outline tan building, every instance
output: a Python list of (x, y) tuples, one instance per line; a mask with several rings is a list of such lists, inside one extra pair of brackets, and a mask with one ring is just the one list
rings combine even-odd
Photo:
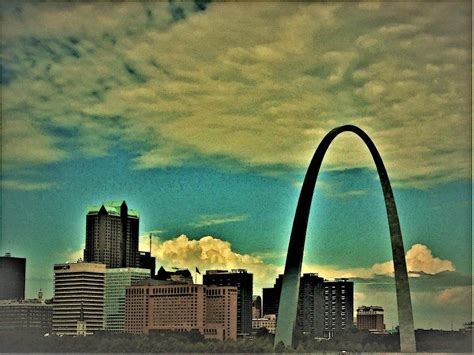
[(207, 338), (212, 339), (237, 339), (237, 288), (228, 286), (222, 287), (154, 280), (143, 280), (140, 284), (128, 287), (126, 292), (125, 311), (125, 331), (136, 334), (147, 334), (152, 330), (167, 330), (181, 332), (187, 332), (193, 330), (197, 330)]
[(384, 309), (379, 306), (362, 306), (357, 308), (357, 328), (361, 330), (367, 329), (371, 332), (381, 332), (385, 331), (384, 318)]
[(81, 316), (81, 308), (82, 306), (84, 320), (87, 324), (87, 333), (91, 334), (95, 331), (103, 329), (104, 323), (104, 300), (105, 278), (106, 267), (105, 264), (80, 262), (74, 263), (58, 264), (54, 265), (54, 293), (53, 310), (52, 331), (59, 334), (68, 335), (77, 335), (77, 323)]
[(204, 332), (206, 338), (222, 340), (231, 339), (235, 340), (237, 336), (237, 287), (229, 286), (204, 286), (206, 293), (206, 308), (205, 312), (206, 316), (206, 322)]
[(272, 314), (268, 314), (261, 318), (254, 318), (252, 321), (252, 327), (254, 331), (255, 331), (261, 328), (266, 328), (269, 332), (270, 333), (274, 334), (275, 333), (276, 325), (276, 315)]
[(48, 303), (45, 303), (40, 295), (38, 299), (24, 300), (0, 300), (0, 331), (12, 330), (17, 331), (31, 331), (50, 332), (51, 330), (52, 312), (52, 304)]

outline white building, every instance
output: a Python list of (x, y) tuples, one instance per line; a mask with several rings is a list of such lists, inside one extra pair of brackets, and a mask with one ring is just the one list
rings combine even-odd
[(254, 331), (264, 327), (264, 328), (268, 329), (269, 333), (275, 333), (276, 325), (276, 315), (272, 314), (264, 315), (264, 316), (265, 317), (252, 319), (252, 327)]
[(81, 317), (81, 304), (83, 311), (83, 318), (87, 325), (87, 333), (90, 334), (97, 330), (102, 330), (104, 326), (104, 301), (106, 264), (79, 262), (73, 263), (58, 264), (54, 265), (54, 292), (53, 311), (52, 330), (56, 333), (66, 335), (77, 335), (77, 324)]

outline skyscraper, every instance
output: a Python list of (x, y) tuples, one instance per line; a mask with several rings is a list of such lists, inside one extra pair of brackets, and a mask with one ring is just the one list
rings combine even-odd
[(324, 337), (331, 337), (336, 333), (349, 328), (353, 327), (353, 283), (347, 279), (341, 278), (334, 281), (324, 281)]
[(26, 258), (11, 257), (10, 253), (6, 253), (6, 255), (0, 257), (0, 299), (25, 299), (25, 280)]
[[(303, 275), (300, 279), (300, 286), (298, 298), (297, 315), (295, 330), (299, 333), (307, 333), (319, 337), (331, 337), (336, 333), (353, 326), (353, 283), (345, 279), (337, 279), (334, 281), (327, 281), (317, 275), (319, 274), (308, 273)], [(273, 288), (263, 288), (264, 314), (278, 314), (278, 309), (280, 300), (282, 280), (283, 275), (279, 275)]]
[(262, 301), (261, 296), (255, 295), (254, 297), (253, 295), (252, 310), (252, 319), (261, 318), (262, 316)]
[(279, 302), (283, 279), (283, 275), (280, 274), (276, 280), (274, 286), (270, 288), (263, 288), (263, 305), (262, 310), (263, 316), (272, 314), (277, 315), (278, 313)]
[(138, 212), (129, 209), (125, 201), (113, 201), (102, 205), (89, 208), (86, 218), (86, 243), (84, 253), (84, 260), (88, 262), (95, 262), (104, 263), (109, 268), (132, 267), (140, 267), (140, 257), (138, 248), (139, 240), (139, 217)]
[(253, 282), (253, 274), (247, 272), (247, 270), (241, 269), (235, 269), (230, 272), (226, 270), (208, 270), (204, 276), (203, 274), (203, 284), (209, 286), (209, 285), (226, 286), (235, 286), (238, 288), (237, 299), (237, 334), (250, 334), (252, 330), (252, 304)]
[(65, 335), (77, 335), (77, 323), (82, 317), (87, 324), (87, 333), (91, 335), (94, 331), (103, 329), (104, 321), (104, 296), (105, 276), (106, 268), (104, 264), (79, 262), (75, 263), (58, 264), (54, 265), (54, 286), (53, 319), (52, 323), (53, 332)]
[(105, 279), (104, 319), (104, 328), (109, 331), (116, 332), (124, 332), (125, 310), (125, 298), (126, 288), (144, 279), (150, 278), (150, 270), (139, 268), (113, 268), (106, 270)]

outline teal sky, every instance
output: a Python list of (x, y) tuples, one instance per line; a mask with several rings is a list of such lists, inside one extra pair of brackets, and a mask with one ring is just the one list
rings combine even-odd
[[(394, 188), (409, 267), (416, 327), (449, 328), (470, 320), (472, 304), (471, 191), (471, 76), (470, 2), (405, 3), (118, 3), (16, 3), (2, 5), (2, 229), (0, 251), (27, 258), (27, 294), (32, 298), (40, 287), (52, 297), (52, 264), (79, 258), (85, 237), (85, 216), (88, 206), (121, 199), (140, 212), (140, 233), (153, 233), (153, 252), (161, 265), (204, 269), (246, 267), (255, 274), (256, 292), (272, 284), (283, 265), (300, 186), (310, 159), (321, 138), (333, 127), (348, 123), (360, 126), (371, 136), (382, 155)], [(336, 139), (329, 151), (315, 193), (305, 252), (304, 271), (318, 272), (328, 278), (348, 276), (356, 280), (356, 305), (375, 304), (385, 306), (387, 326), (397, 324), (388, 230), (382, 193), (369, 153), (359, 140), (347, 133)]]

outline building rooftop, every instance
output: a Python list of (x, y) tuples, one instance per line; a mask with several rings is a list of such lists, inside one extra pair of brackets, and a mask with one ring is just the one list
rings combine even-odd
[[(122, 205), (124, 204), (126, 205), (125, 201), (122, 201), (118, 200), (116, 201), (112, 201), (106, 202), (101, 205), (92, 206), (88, 208), (88, 214), (95, 214), (99, 212), (102, 207), (104, 207), (108, 214), (113, 215), (120, 216), (120, 210)], [(139, 214), (138, 211), (132, 209), (128, 209), (128, 215), (132, 217), (139, 218)]]
[(247, 273), (247, 270), (245, 269), (232, 269), (231, 271), (227, 270), (221, 270), (218, 269), (214, 270), (207, 270), (206, 273), (207, 275), (220, 274), (230, 274), (243, 273)]

